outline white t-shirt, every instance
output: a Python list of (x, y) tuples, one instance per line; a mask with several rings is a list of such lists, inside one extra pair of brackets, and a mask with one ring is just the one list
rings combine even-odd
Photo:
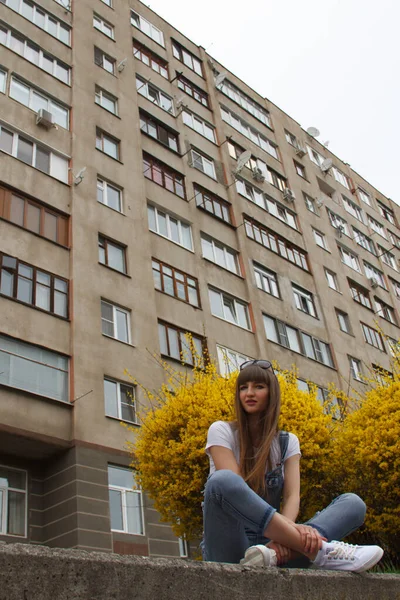
[[(221, 446), (232, 450), (238, 464), (240, 460), (240, 450), (237, 426), (232, 423), (221, 421), (216, 421), (210, 427), (208, 431), (207, 442), (205, 450), (209, 458), (210, 466), (210, 475), (216, 470), (215, 465), (210, 453), (209, 448), (213, 446)], [(271, 458), (271, 467), (273, 471), (281, 461), (281, 456), (279, 440), (279, 432), (272, 441), (270, 454)], [(296, 435), (289, 433), (289, 438), (287, 450), (285, 457), (284, 462), (293, 455), (300, 454), (301, 456), (299, 441)], [(284, 471), (284, 463), (283, 465), (283, 473)]]

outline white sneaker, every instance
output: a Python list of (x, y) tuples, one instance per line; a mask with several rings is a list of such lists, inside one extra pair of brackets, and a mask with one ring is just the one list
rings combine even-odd
[(265, 545), (255, 545), (250, 547), (246, 550), (244, 558), (240, 562), (241, 565), (253, 566), (272, 567), (277, 566), (276, 552), (272, 549), (267, 548)]
[(321, 569), (347, 571), (359, 573), (367, 570), (379, 562), (383, 555), (383, 550), (378, 546), (373, 545), (359, 546), (337, 541), (324, 542), (315, 559), (312, 563), (314, 567)]

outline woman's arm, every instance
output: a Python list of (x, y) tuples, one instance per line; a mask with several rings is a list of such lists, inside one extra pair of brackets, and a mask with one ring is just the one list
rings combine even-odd
[(293, 522), (295, 522), (299, 512), (300, 502), (300, 455), (296, 454), (287, 459), (284, 464), (284, 477), (283, 498), (283, 502), (281, 510), (281, 515)]
[(231, 449), (221, 446), (210, 446), (209, 451), (214, 462), (216, 470), (226, 469), (232, 471), (237, 474), (241, 476), (240, 469), (233, 452)]

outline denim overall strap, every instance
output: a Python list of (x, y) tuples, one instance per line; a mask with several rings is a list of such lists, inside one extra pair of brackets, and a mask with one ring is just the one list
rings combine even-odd
[(283, 467), (284, 460), (287, 451), (289, 440), (289, 434), (284, 431), (279, 431), (279, 441), (281, 456), (280, 461), (276, 467), (276, 468), (266, 474), (266, 488), (267, 492), (265, 500), (279, 512), (284, 482)]

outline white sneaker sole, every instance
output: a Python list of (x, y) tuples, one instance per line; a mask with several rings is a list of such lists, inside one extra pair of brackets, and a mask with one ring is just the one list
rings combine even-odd
[(374, 555), (364, 564), (357, 569), (356, 569), (352, 572), (358, 573), (363, 572), (371, 568), (378, 563), (381, 559), (384, 553), (383, 549), (379, 547), (377, 547), (377, 549)]
[(274, 565), (270, 565), (271, 559), (271, 555), (269, 550), (263, 545), (256, 545), (250, 547), (246, 550), (244, 558), (240, 562), (241, 565), (266, 567), (269, 566), (276, 566)]

